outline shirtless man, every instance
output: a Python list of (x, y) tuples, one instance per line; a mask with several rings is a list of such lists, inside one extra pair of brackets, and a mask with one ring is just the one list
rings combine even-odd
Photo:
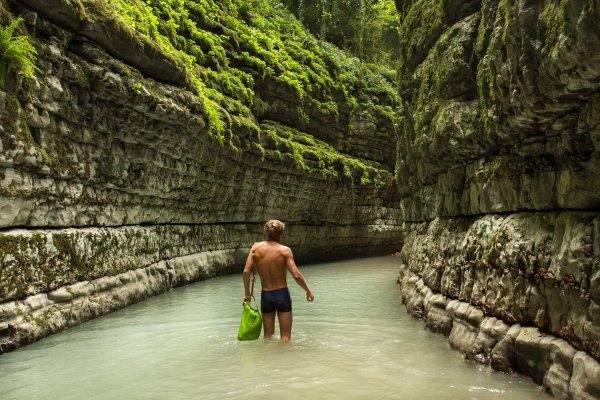
[(268, 339), (272, 338), (275, 328), (275, 316), (277, 315), (280, 328), (280, 343), (287, 343), (291, 339), (292, 317), (292, 304), (286, 280), (288, 269), (297, 283), (306, 291), (307, 301), (314, 301), (314, 295), (307, 285), (303, 276), (295, 264), (292, 251), (286, 246), (281, 245), (280, 240), (285, 226), (280, 220), (268, 220), (264, 226), (264, 232), (267, 240), (255, 243), (252, 247), (246, 261), (243, 274), (243, 278), (245, 290), (245, 295), (242, 300), (243, 304), (250, 295), (250, 276), (253, 265), (257, 270), (262, 284), (261, 301), (261, 310), (263, 318), (264, 338)]

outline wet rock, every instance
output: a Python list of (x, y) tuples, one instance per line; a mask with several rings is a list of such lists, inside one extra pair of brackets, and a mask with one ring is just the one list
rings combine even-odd
[(490, 366), (496, 370), (504, 372), (514, 372), (516, 368), (515, 363), (515, 341), (521, 330), (521, 327), (518, 323), (510, 327), (505, 336), (500, 339), (497, 344), (490, 352)]
[(28, 306), (31, 311), (35, 311), (40, 309), (46, 306), (50, 303), (47, 295), (43, 293), (28, 297), (24, 302), (25, 305)]
[[(447, 296), (448, 300), (457, 299), (469, 302), (482, 312), (471, 321), (466, 314), (459, 317), (468, 325), (478, 324), (483, 316), (493, 316), (509, 324), (518, 323), (526, 325), (532, 324), (563, 338), (579, 348), (584, 348), (592, 354), (597, 354), (596, 303), (589, 291), (596, 281), (587, 282), (593, 264), (592, 231), (597, 214), (593, 212), (549, 212), (509, 214), (504, 216), (494, 215), (462, 220), (440, 218), (429, 223), (410, 226), (400, 253), (401, 268), (423, 277), (423, 282), (436, 293)], [(416, 300), (408, 299), (406, 304), (417, 304)]]
[(597, 361), (588, 355), (582, 352), (577, 352), (573, 358), (573, 372), (569, 383), (572, 388), (576, 398), (585, 399), (594, 399), (600, 396), (599, 390), (600, 386), (600, 366)]
[[(558, 399), (565, 398), (570, 398), (569, 388), (571, 376), (573, 371), (573, 365), (574, 357), (577, 351), (564, 340), (558, 340), (553, 343), (550, 351), (551, 353), (551, 359), (554, 361), (548, 370), (544, 378), (544, 386), (547, 387), (554, 397)], [(570, 389), (575, 393), (577, 389)]]
[(448, 300), (445, 296), (438, 294), (429, 294), (425, 301), (425, 306), (424, 304), (426, 318), (425, 321), (427, 327), (434, 332), (441, 333), (447, 336), (449, 335), (453, 327), (453, 319), (445, 312), (448, 304)]
[(565, 340), (543, 332), (535, 327), (518, 324), (510, 325), (496, 318), (485, 317), (480, 319), (481, 311), (467, 303), (456, 300), (449, 300), (444, 311), (439, 308), (431, 307), (432, 303), (442, 301), (439, 295), (427, 289), (419, 278), (403, 269), (399, 277), (404, 302), (408, 305), (422, 303), (426, 304), (430, 312), (423, 316), (426, 325), (431, 326), (429, 320), (432, 309), (434, 320), (449, 319), (452, 329), (447, 333), (450, 345), (465, 355), (467, 359), (486, 364), (497, 370), (505, 372), (519, 372), (532, 377), (535, 382), (544, 386), (556, 399), (594, 399), (598, 397), (598, 382), (600, 363), (584, 352), (578, 350)]

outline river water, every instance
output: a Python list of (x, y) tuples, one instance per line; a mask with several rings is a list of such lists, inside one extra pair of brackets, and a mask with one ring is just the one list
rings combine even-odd
[(242, 275), (223, 277), (186, 286), (76, 327), (0, 357), (0, 400), (135, 399), (163, 400), (192, 399), (513, 399), (551, 399), (527, 377), (504, 374), (464, 360), (460, 354), (450, 349), (445, 337), (427, 331), (422, 322), (411, 318), (405, 311), (396, 282), (399, 261), (392, 257), (379, 257), (307, 266), (300, 268), (317, 297), (313, 303), (306, 302), (303, 291), (289, 278), (294, 310), (294, 321), (291, 344), (283, 345), (270, 341), (238, 342), (236, 335), (242, 308), (240, 302), (243, 292)]

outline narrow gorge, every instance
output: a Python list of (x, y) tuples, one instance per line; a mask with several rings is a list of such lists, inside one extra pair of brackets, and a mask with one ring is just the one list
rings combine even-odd
[(2, 61), (6, 75), (0, 93), (0, 355), (72, 326), (195, 281), (240, 272), (250, 246), (262, 237), (263, 221), (274, 217), (287, 222), (285, 243), (293, 248), (298, 263), (397, 253), (400, 293), (408, 311), (432, 330), (448, 336), (450, 344), (470, 359), (501, 371), (524, 373), (559, 399), (600, 399), (600, 4), (598, 0), (395, 0), (399, 34), (397, 70), (360, 61), (313, 35), (277, 1), (142, 2), (131, 0), (0, 0), (0, 22), (3, 27), (22, 18), (16, 32), (29, 38), (36, 49), (35, 74), (31, 78)]
[[(80, 10), (67, 1), (22, 1), (8, 4), (4, 12), (23, 16), (39, 50), (36, 64), (40, 70), (32, 80), (9, 76), (2, 96), (1, 169), (1, 204), (0, 335), (2, 353), (52, 333), (186, 283), (240, 270), (251, 244), (262, 238), (262, 225), (268, 218), (280, 218), (289, 224), (286, 242), (294, 248), (299, 262), (393, 252), (401, 247), (401, 213), (393, 180), (394, 120), (367, 107), (373, 101), (393, 104), (394, 99), (348, 86), (364, 99), (351, 110), (344, 100), (353, 94), (328, 90), (336, 115), (331, 119), (327, 109), (300, 97), (292, 87), (240, 64), (256, 82), (252, 101), (257, 111), (245, 114), (241, 106), (222, 112), (228, 119), (222, 132), (211, 131), (207, 103), (192, 91), (184, 68), (171, 56), (121, 25), (114, 17), (93, 8), (93, 1)], [(298, 130), (300, 116), (306, 116), (305, 128)]]

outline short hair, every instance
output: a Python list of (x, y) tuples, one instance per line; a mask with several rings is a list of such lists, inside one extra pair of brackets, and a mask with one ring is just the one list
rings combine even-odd
[(278, 220), (273, 219), (266, 222), (263, 229), (265, 234), (269, 240), (273, 239), (278, 240), (283, 233), (285, 227), (284, 223)]

